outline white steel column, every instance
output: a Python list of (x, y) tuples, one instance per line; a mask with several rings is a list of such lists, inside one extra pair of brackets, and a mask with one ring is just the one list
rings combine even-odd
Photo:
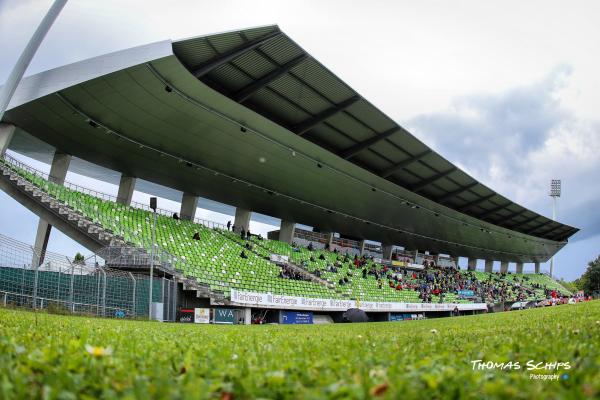
[(0, 93), (0, 122), (4, 114), (17, 87), (32, 59), (44, 38), (67, 1), (68, 0), (55, 0), (31, 38), (17, 61)]

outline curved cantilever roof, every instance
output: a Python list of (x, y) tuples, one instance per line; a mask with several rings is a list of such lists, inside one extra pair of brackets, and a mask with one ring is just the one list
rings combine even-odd
[[(432, 252), (507, 261), (545, 261), (563, 247), (575, 228), (551, 221), (508, 200), (480, 184), (415, 138), (303, 51), (275, 26), (270, 26), (171, 42), (164, 41), (108, 54), (33, 75), (21, 81), (4, 119), (36, 139), (88, 162), (85, 173), (97, 177), (96, 165), (164, 186), (267, 215), (345, 234)], [(10, 147), (34, 155), (42, 146), (16, 139)]]
[(575, 233), (577, 229), (551, 220), (519, 205), (483, 185), (435, 152), (383, 113), (317, 61), (275, 26), (257, 28), (183, 40), (172, 43), (174, 52), (191, 73), (207, 85), (306, 139), (371, 172), (435, 202), (482, 220), (520, 232), (542, 238), (563, 241)]

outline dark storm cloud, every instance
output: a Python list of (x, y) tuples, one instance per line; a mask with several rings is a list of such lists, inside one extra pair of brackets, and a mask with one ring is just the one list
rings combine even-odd
[[(534, 84), (516, 88), (498, 94), (480, 94), (464, 97), (455, 101), (451, 111), (422, 115), (408, 122), (407, 126), (427, 143), (432, 143), (437, 150), (451, 161), (459, 163), (474, 174), (484, 183), (497, 190), (502, 186), (501, 193), (514, 200), (517, 191), (523, 190), (523, 186), (533, 182), (546, 182), (548, 172), (543, 165), (549, 165), (558, 177), (566, 178), (567, 188), (561, 199), (559, 220), (582, 230), (571, 239), (577, 242), (600, 234), (600, 187), (596, 182), (600, 177), (600, 161), (591, 164), (582, 162), (576, 152), (569, 160), (569, 165), (559, 165), (565, 160), (552, 160), (553, 153), (548, 151), (547, 142), (558, 130), (566, 130), (575, 137), (588, 135), (592, 132), (600, 133), (600, 124), (592, 122), (583, 126), (572, 113), (561, 106), (556, 93), (563, 87), (572, 70), (566, 66), (555, 68), (544, 80)], [(535, 210), (549, 210), (546, 189), (542, 187), (530, 188), (533, 200), (527, 206)], [(541, 165), (533, 154), (546, 154), (546, 164)], [(493, 166), (502, 169), (501, 177), (494, 176)], [(567, 152), (569, 144), (560, 144)], [(506, 189), (515, 191), (506, 193)]]
[(436, 148), (445, 156), (464, 165), (470, 169), (484, 175), (489, 167), (489, 157), (497, 156), (507, 161), (505, 165), (509, 173), (516, 174), (521, 173), (523, 158), (532, 151), (541, 147), (553, 129), (574, 118), (562, 108), (553, 95), (562, 86), (564, 78), (570, 74), (570, 67), (563, 66), (556, 69), (544, 80), (533, 85), (517, 88), (498, 94), (481, 94), (464, 97), (454, 102), (454, 111), (419, 116), (407, 124), (425, 138), (433, 139)]

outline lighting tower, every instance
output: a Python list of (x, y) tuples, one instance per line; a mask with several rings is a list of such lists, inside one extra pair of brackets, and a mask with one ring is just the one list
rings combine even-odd
[[(552, 218), (554, 222), (556, 219), (556, 206), (557, 200), (561, 195), (561, 180), (556, 179), (552, 179), (550, 189), (550, 196), (552, 197), (553, 203)], [(554, 257), (552, 257), (550, 261), (550, 275), (553, 276)]]

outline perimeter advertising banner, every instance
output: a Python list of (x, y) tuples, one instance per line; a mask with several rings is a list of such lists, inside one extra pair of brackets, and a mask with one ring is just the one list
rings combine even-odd
[(215, 308), (214, 311), (214, 323), (219, 324), (234, 324), (235, 320), (235, 313), (233, 309)]
[(180, 309), (179, 312), (179, 322), (182, 323), (193, 323), (194, 321), (194, 309)]
[(290, 311), (281, 311), (280, 316), (280, 324), (313, 324), (313, 313), (309, 311), (308, 312)]
[(201, 323), (206, 324), (210, 323), (210, 309), (208, 308), (195, 308), (194, 311), (194, 323)]
[(261, 293), (242, 291), (231, 289), (231, 302), (238, 305), (250, 305), (254, 307), (265, 308), (291, 309), (302, 310), (345, 311), (351, 308), (359, 308), (365, 311), (384, 311), (395, 312), (412, 311), (416, 312), (423, 311), (452, 311), (456, 306), (460, 310), (486, 310), (488, 306), (484, 303), (413, 303), (379, 302), (360, 301), (359, 305), (353, 300), (321, 299), (279, 295), (275, 295), (270, 293)]

